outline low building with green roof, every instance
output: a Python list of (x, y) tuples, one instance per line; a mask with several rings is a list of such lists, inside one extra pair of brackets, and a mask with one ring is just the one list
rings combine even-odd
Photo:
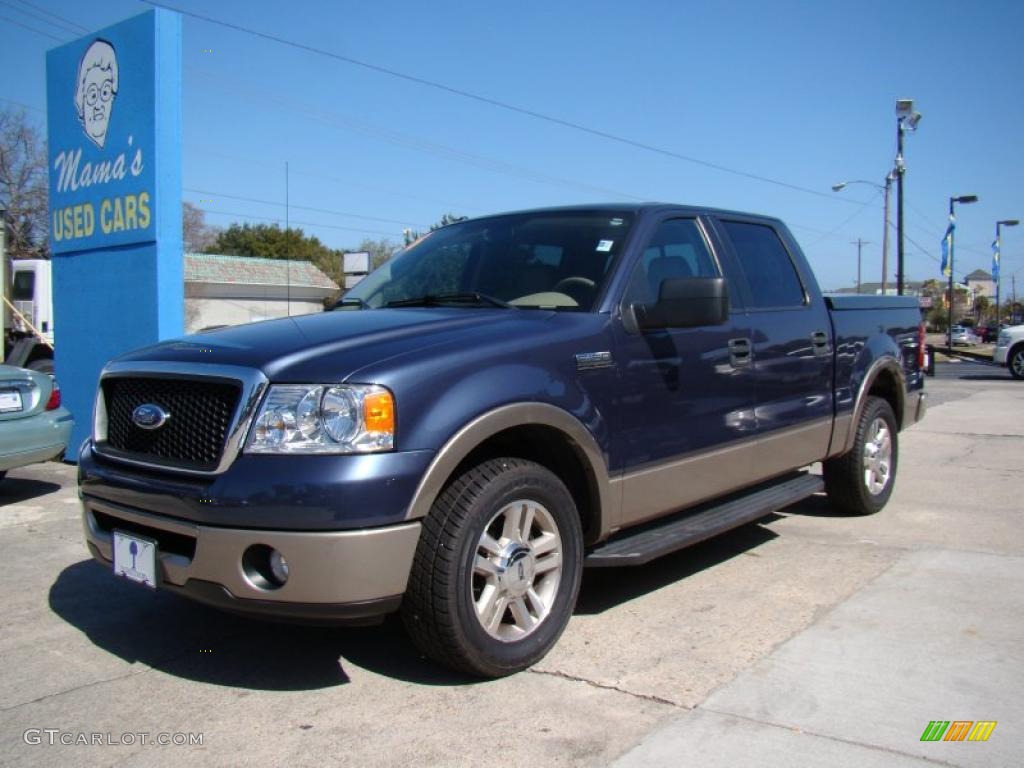
[(192, 333), (206, 328), (255, 322), (275, 318), (323, 311), (324, 300), (339, 293), (339, 286), (311, 262), (187, 252), (184, 256), (185, 286), (185, 332)]

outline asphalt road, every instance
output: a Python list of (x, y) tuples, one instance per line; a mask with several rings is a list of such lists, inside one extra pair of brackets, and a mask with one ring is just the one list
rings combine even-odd
[[(1024, 542), (1019, 501), (1024, 465), (1024, 385), (989, 367), (949, 362), (929, 384), (932, 407), (926, 421), (901, 435), (901, 460), (895, 494), (884, 512), (869, 518), (837, 517), (819, 496), (715, 540), (636, 569), (587, 572), (576, 614), (554, 653), (527, 673), (485, 683), (456, 677), (419, 658), (396, 624), (355, 630), (278, 626), (238, 618), (119, 581), (88, 559), (82, 542), (72, 466), (48, 464), (12, 471), (0, 488), (0, 549), (5, 567), (0, 596), (0, 765), (332, 765), (642, 765), (761, 766), (1018, 765), (1024, 750), (1024, 661), (1019, 650), (1024, 628)], [(998, 719), (990, 741), (976, 744), (921, 743), (922, 729), (936, 719)], [(202, 734), (201, 746), (149, 745), (161, 734)], [(84, 738), (102, 744), (60, 744)]]

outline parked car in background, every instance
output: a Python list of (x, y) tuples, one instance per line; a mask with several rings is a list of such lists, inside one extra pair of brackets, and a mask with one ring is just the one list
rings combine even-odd
[(8, 470), (60, 457), (65, 452), (73, 424), (72, 415), (61, 404), (60, 389), (55, 379), (48, 374), (12, 366), (0, 365), (0, 481)]
[(1024, 324), (1001, 329), (995, 347), (993, 359), (996, 364), (1006, 366), (1015, 379), (1024, 379)]
[(1000, 327), (991, 323), (990, 325), (981, 326), (975, 329), (976, 334), (982, 343), (994, 343), (997, 339)]
[(953, 326), (952, 331), (952, 336), (951, 341), (952, 345), (961, 345), (972, 346), (978, 344), (980, 341), (979, 337), (969, 328), (961, 326)]

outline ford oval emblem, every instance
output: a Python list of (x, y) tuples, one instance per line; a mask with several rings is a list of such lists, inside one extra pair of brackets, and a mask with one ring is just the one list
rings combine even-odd
[(140, 405), (134, 409), (132, 416), (132, 420), (134, 424), (142, 429), (149, 430), (154, 430), (160, 428), (166, 423), (170, 416), (163, 408), (158, 405), (148, 403)]

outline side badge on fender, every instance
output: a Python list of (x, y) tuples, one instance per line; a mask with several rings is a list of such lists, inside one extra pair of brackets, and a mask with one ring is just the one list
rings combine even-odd
[(614, 363), (610, 351), (579, 353), (575, 355), (577, 369), (580, 371), (612, 367)]

